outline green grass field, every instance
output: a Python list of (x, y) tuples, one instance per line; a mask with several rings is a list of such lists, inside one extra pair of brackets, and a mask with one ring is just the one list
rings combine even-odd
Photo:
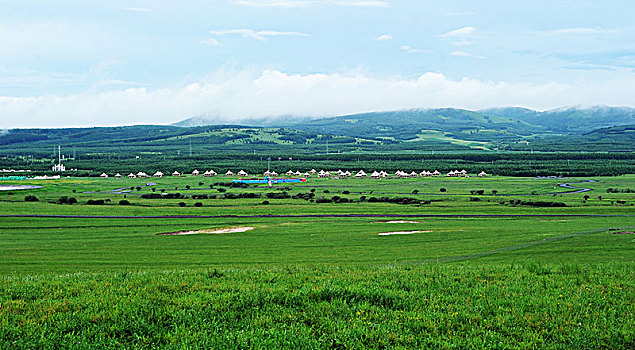
[[(227, 177), (168, 177), (157, 179), (69, 178), (47, 181), (1, 181), (0, 185), (40, 185), (40, 189), (0, 192), (0, 348), (484, 348), (625, 349), (635, 347), (635, 235), (626, 233), (635, 231), (635, 175), (589, 178), (595, 182), (574, 183), (585, 179), (547, 179), (500, 177), (476, 178), (354, 179), (310, 179), (305, 183), (271, 188), (259, 187), (236, 188), (213, 184), (232, 180)], [(173, 235), (160, 234), (245, 227), (253, 229), (240, 233)], [(593, 190), (579, 194), (558, 185), (565, 182)], [(404, 205), (380, 200), (403, 197), (417, 200)], [(164, 192), (181, 198), (141, 198)], [(59, 204), (60, 197), (74, 197), (77, 204)], [(105, 205), (87, 205), (88, 200), (105, 200)], [(25, 202), (25, 195), (38, 197), (36, 202)], [(393, 232), (409, 232), (413, 234), (379, 235)], [(125, 198), (131, 205), (118, 204)]]

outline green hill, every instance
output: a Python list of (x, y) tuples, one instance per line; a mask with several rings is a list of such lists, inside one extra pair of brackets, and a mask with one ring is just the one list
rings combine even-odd
[[(287, 153), (300, 154), (362, 152), (390, 153), (403, 152), (491, 150), (598, 151), (627, 151), (633, 149), (633, 126), (635, 122), (635, 108), (594, 107), (586, 109), (570, 108), (539, 112), (521, 108), (503, 108), (475, 111), (449, 108), (441, 109), (420, 109), (367, 113), (312, 120), (288, 120), (275, 126), (212, 125), (179, 127), (175, 125), (147, 125), (112, 127), (45, 129), (13, 129), (0, 132), (0, 144), (4, 155), (19, 155), (39, 158), (52, 157), (53, 146), (62, 145), (69, 157), (71, 152), (91, 156), (112, 154), (118, 157), (124, 154), (187, 155), (193, 148), (195, 154)], [(205, 124), (207, 118), (189, 118), (176, 124), (181, 125)]]
[(436, 139), (441, 131), (443, 137), (451, 139), (480, 142), (505, 141), (510, 141), (544, 132), (541, 128), (515, 119), (502, 116), (494, 116), (476, 112), (458, 109), (447, 108), (445, 109), (419, 109), (399, 111), (366, 113), (314, 120), (290, 125), (291, 127), (305, 131), (330, 133), (351, 136), (364, 136), (377, 139), (389, 139), (399, 141), (406, 141)]
[(568, 107), (539, 112), (521, 108), (503, 108), (482, 110), (481, 113), (512, 118), (541, 127), (552, 132), (561, 133), (585, 133), (596, 129), (622, 125), (626, 125), (635, 123), (635, 109), (627, 107), (616, 107), (597, 106), (588, 108)]

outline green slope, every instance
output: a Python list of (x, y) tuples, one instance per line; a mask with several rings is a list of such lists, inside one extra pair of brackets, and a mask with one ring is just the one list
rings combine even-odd
[(515, 119), (499, 116), (492, 116), (477, 112), (450, 108), (444, 109), (422, 109), (385, 112), (377, 112), (343, 116), (316, 120), (290, 125), (295, 128), (312, 132), (320, 132), (354, 136), (364, 135), (368, 137), (380, 139), (389, 138), (400, 141), (405, 141), (421, 138), (421, 133), (440, 131), (448, 137), (461, 140), (489, 142), (496, 141), (507, 141), (519, 139), (544, 132), (541, 128)]
[(554, 109), (543, 112), (538, 112), (521, 108), (503, 108), (483, 110), (481, 112), (489, 115), (509, 117), (538, 126), (552, 132), (561, 133), (585, 133), (596, 129), (622, 125), (635, 124), (635, 109), (627, 107), (617, 107), (595, 106), (596, 107), (584, 108), (571, 107)]

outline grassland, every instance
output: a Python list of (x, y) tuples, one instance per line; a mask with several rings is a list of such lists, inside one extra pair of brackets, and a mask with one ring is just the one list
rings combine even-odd
[[(582, 179), (545, 179), (502, 177), (474, 178), (352, 179), (309, 179), (307, 183), (276, 188), (260, 187), (235, 188), (221, 185), (231, 178), (169, 177), (158, 179), (71, 178), (45, 182), (31, 180), (1, 184), (39, 184), (44, 188), (0, 193), (0, 348), (514, 348), (632, 348), (634, 344), (635, 249), (633, 235), (616, 233), (634, 231), (635, 175), (590, 178), (593, 182), (574, 184)], [(234, 227), (254, 227), (242, 233), (178, 235), (158, 235), (164, 233)], [(369, 198), (416, 198), (413, 205), (373, 201)], [(563, 182), (593, 190), (579, 194), (558, 185)], [(160, 192), (183, 195), (179, 198), (142, 198)], [(379, 236), (392, 231), (420, 231), (409, 235)], [(58, 204), (62, 196), (78, 199), (76, 204)], [(560, 207), (533, 206), (538, 202), (564, 204)], [(88, 200), (107, 200), (104, 205), (86, 205)], [(38, 197), (38, 202), (24, 202), (26, 194)], [(249, 193), (258, 198), (230, 198)], [(334, 200), (330, 203), (318, 203), (317, 198)], [(285, 192), (290, 198), (274, 198)], [(125, 198), (131, 205), (117, 204)]]

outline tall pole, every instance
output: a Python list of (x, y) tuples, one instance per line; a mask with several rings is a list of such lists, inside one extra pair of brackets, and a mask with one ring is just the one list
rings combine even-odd
[(58, 164), (61, 164), (61, 145), (58, 145)]

